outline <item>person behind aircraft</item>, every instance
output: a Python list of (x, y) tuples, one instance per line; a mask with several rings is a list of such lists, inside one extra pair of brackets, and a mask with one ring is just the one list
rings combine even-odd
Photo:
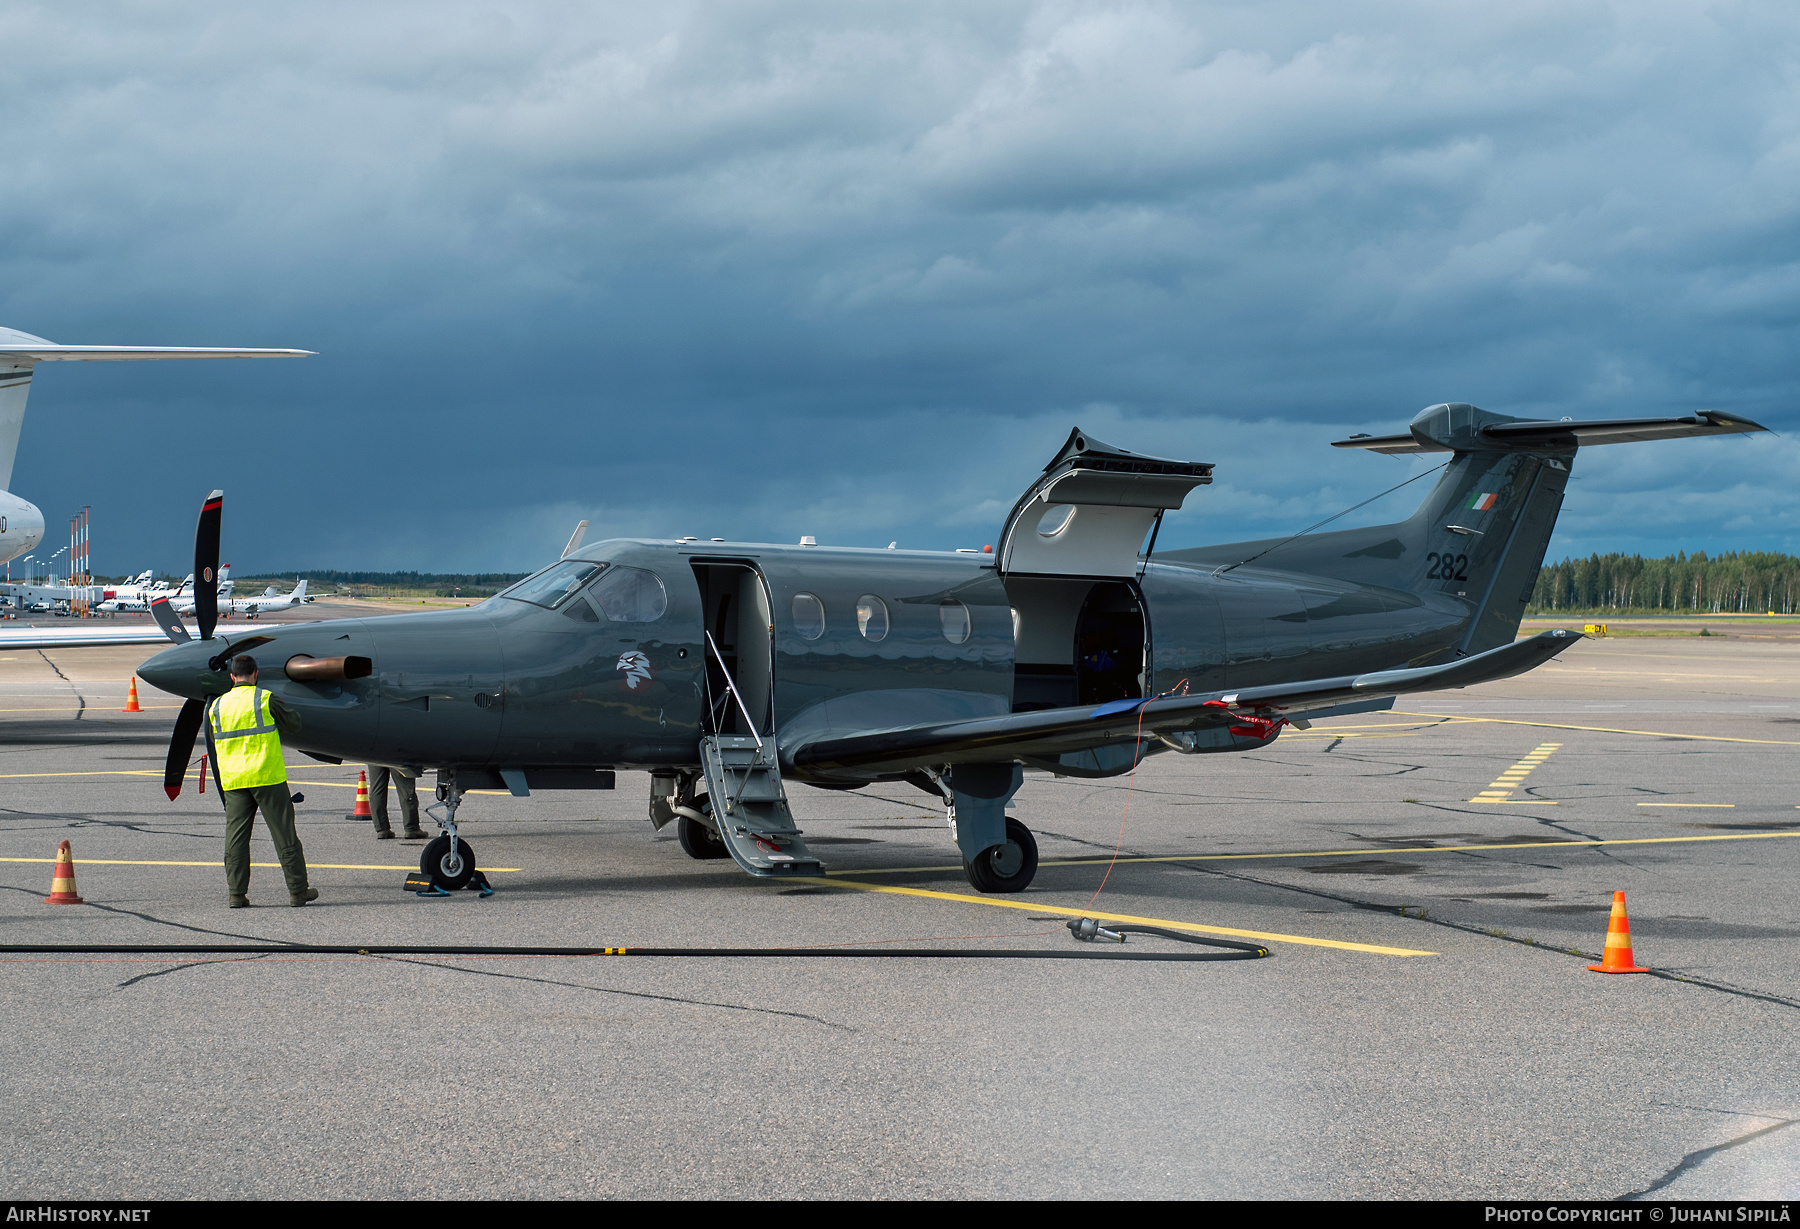
[(367, 764), (369, 797), (376, 839), (394, 839), (388, 811), (388, 792), (390, 777), (398, 795), (404, 827), (403, 836), (408, 839), (423, 839), (427, 836), (420, 826), (420, 812), (416, 784), (412, 779), (383, 765)]

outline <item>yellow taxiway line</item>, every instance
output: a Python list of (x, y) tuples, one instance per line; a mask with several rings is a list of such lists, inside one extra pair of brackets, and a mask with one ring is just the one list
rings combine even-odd
[[(1257, 860), (1276, 860), (1408, 853), (1413, 854), (1547, 848), (1572, 848), (1619, 845), (1641, 845), (1710, 842), (1800, 837), (1800, 831), (1729, 834), (1702, 836), (1515, 842), (1447, 846), (1395, 847), (1254, 853), (1244, 854), (1121, 856), (1116, 859), (1117, 864), (1141, 864)], [(893, 868), (878, 868), (826, 873), (834, 882), (836, 874), (875, 875), (961, 871), (961, 866), (936, 865)], [(1039, 867), (1108, 865), (1116, 861), (1108, 856), (1084, 859), (1042, 860)]]
[[(73, 862), (77, 867), (85, 865), (195, 867), (222, 869), (224, 862), (149, 860), (122, 860), (79, 858)], [(412, 871), (417, 869), (415, 865), (327, 864), (308, 862), (308, 869), (380, 870), (385, 871)], [(35, 863), (50, 864), (56, 862), (56, 858), (0, 857), (0, 863)], [(481, 871), (506, 872), (519, 872), (522, 868), (482, 866)], [(279, 867), (280, 863), (250, 863), (253, 868), (268, 868)]]
[(1530, 727), (1597, 732), (1703, 741), (1717, 741), (1765, 745), (1800, 746), (1800, 741), (1741, 738), (1723, 736), (1600, 727), (1525, 720), (1482, 717), (1468, 717), (1452, 714), (1393, 712), (1399, 715), (1420, 717), (1452, 722), (1505, 724)]
[(870, 892), (982, 905), (1070, 917), (1090, 917), (1103, 921), (1151, 925), (1200, 933), (1271, 942), (1279, 942), (1401, 957), (1437, 955), (1435, 952), (1280, 933), (1264, 932), (1164, 919), (1047, 905), (1036, 901), (1026, 902), (923, 889), (864, 883), (853, 880), (831, 877), (831, 884)]

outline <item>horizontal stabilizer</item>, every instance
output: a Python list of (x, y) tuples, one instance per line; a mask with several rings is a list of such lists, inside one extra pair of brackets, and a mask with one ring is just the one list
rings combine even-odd
[(1760, 432), (1768, 429), (1746, 418), (1717, 411), (1701, 411), (1689, 416), (1579, 421), (1559, 420), (1498, 420), (1499, 416), (1483, 415), (1491, 420), (1458, 438), (1446, 438), (1420, 429), (1407, 434), (1383, 436), (1359, 435), (1332, 442), (1334, 447), (1366, 450), (1389, 455), (1481, 449), (1563, 449), (1594, 445)]
[(1023, 756), (1041, 759), (1154, 735), (1232, 726), (1251, 718), (1296, 717), (1345, 704), (1416, 692), (1462, 687), (1510, 677), (1540, 665), (1582, 638), (1580, 634), (1554, 629), (1528, 639), (1437, 666), (1386, 671), (1241, 690), (1041, 710), (1002, 716), (883, 729), (798, 743), (790, 750), (795, 767), (820, 773), (883, 774), (956, 763), (989, 762)]

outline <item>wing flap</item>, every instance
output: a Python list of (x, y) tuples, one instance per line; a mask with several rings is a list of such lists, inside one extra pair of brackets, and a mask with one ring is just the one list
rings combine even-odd
[(1579, 633), (1556, 630), (1439, 666), (1387, 671), (1224, 692), (1044, 710), (994, 717), (904, 726), (799, 742), (791, 748), (792, 765), (805, 772), (860, 774), (899, 772), (918, 767), (1000, 760), (1021, 757), (1042, 758), (1144, 736), (1242, 724), (1248, 717), (1292, 717), (1358, 700), (1466, 686), (1510, 677), (1538, 666), (1582, 638)]

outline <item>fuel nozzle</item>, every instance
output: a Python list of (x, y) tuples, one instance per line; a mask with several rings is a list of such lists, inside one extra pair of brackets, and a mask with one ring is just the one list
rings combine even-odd
[(1084, 917), (1067, 922), (1067, 926), (1076, 940), (1087, 942), (1102, 940), (1124, 943), (1126, 936), (1122, 933), (1104, 928), (1093, 918)]

